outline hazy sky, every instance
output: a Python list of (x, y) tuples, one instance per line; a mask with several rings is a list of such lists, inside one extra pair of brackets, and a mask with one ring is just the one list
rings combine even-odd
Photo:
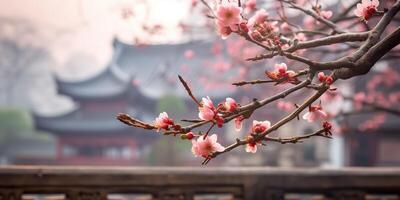
[[(0, 17), (4, 18), (21, 19), (31, 24), (37, 29), (46, 33), (43, 39), (43, 45), (50, 50), (52, 56), (56, 59), (57, 65), (54, 70), (66, 80), (77, 80), (86, 78), (101, 70), (109, 61), (112, 54), (111, 40), (116, 37), (126, 42), (132, 42), (134, 37), (144, 38), (156, 42), (169, 42), (178, 40), (180, 37), (179, 31), (175, 28), (179, 22), (187, 17), (189, 9), (190, 1), (186, 0), (0, 0)], [(146, 21), (152, 24), (163, 24), (165, 28), (166, 32), (163, 37), (151, 38), (138, 29), (142, 21)], [(135, 16), (129, 20), (122, 20), (121, 15), (121, 9), (125, 8), (131, 9)]]

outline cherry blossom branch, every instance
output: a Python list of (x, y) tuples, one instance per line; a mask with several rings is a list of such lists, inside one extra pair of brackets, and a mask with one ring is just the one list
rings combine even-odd
[(313, 35), (319, 35), (328, 36), (332, 35), (321, 31), (311, 30), (299, 30), (294, 32), (297, 34), (298, 33), (303, 33)]
[(141, 128), (149, 130), (153, 130), (158, 129), (154, 126), (136, 119), (131, 117), (128, 115), (123, 113), (119, 113), (116, 117), (117, 119), (123, 123), (134, 127)]
[(387, 12), (385, 14), (378, 23), (372, 31), (371, 29), (370, 35), (367, 40), (362, 47), (359, 48), (352, 56), (352, 61), (354, 62), (358, 60), (371, 48), (377, 43), (378, 43), (381, 36), (384, 31), (395, 15), (399, 12), (400, 8), (400, 1), (398, 0), (396, 2), (391, 9)]
[(253, 102), (243, 106), (237, 109), (238, 112), (250, 110), (254, 110), (270, 103), (282, 98), (284, 98), (290, 94), (309, 85), (311, 83), (311, 79), (309, 78), (299, 84), (291, 88), (287, 89), (282, 92), (272, 96), (268, 98), (266, 98), (260, 101), (256, 100), (253, 100)]
[(306, 64), (316, 70), (322, 70), (342, 68), (344, 66), (350, 67), (351, 65), (347, 63), (348, 61), (344, 59), (330, 62), (319, 62), (313, 61), (304, 57), (292, 54), (291, 53), (296, 51), (296, 50), (312, 48), (328, 45), (346, 42), (365, 41), (368, 37), (370, 32), (364, 32), (360, 33), (344, 33), (313, 40), (304, 42), (300, 42), (291, 46), (291, 47), (281, 52), (273, 52), (269, 54), (262, 54), (252, 58), (246, 59), (249, 61), (255, 61), (269, 58), (273, 58), (275, 56), (280, 55), (284, 56), (289, 59), (295, 60)]
[(300, 6), (296, 4), (292, 2), (294, 1), (288, 0), (278, 0), (290, 5), (290, 8), (293, 8), (299, 10), (308, 15), (311, 16), (320, 22), (324, 24), (332, 29), (337, 33), (344, 33), (344, 31), (340, 30), (337, 26), (337, 25), (330, 21), (320, 16), (311, 10), (307, 9), (305, 9), (301, 6)]
[[(259, 141), (264, 140), (265, 136), (281, 127), (282, 126), (298, 116), (304, 109), (308, 107), (315, 101), (328, 89), (329, 89), (329, 86), (324, 86), (312, 96), (308, 99), (294, 111), (290, 114), (284, 118), (279, 121), (264, 132), (260, 134), (255, 135), (254, 139), (255, 141)], [(238, 139), (237, 138), (236, 143), (232, 144), (227, 147), (226, 147), (224, 151), (216, 152), (213, 153), (208, 157), (204, 160), (203, 164), (207, 164), (211, 159), (216, 157), (221, 154), (228, 152), (240, 146), (248, 144), (248, 140), (242, 140)], [(306, 82), (305, 80), (303, 83)]]
[[(163, 130), (164, 135), (180, 135), (182, 139), (192, 139), (197, 136), (197, 141), (192, 141), (194, 151), (196, 156), (201, 156), (205, 158), (203, 164), (207, 164), (211, 159), (230, 151), (240, 146), (246, 145), (246, 151), (254, 152), (250, 149), (266, 140), (283, 144), (290, 143), (296, 143), (315, 136), (320, 136), (330, 138), (331, 123), (325, 122), (321, 125), (325, 128), (306, 135), (284, 138), (267, 136), (299, 116), (301, 112), (308, 108), (308, 112), (302, 117), (312, 123), (312, 118), (306, 118), (313, 112), (317, 112), (321, 115), (327, 115), (322, 110), (321, 105), (313, 105), (327, 90), (331, 89), (330, 85), (338, 79), (346, 79), (367, 73), (370, 69), (390, 51), (400, 43), (400, 27), (393, 32), (381, 39), (383, 33), (400, 9), (400, 4), (399, 0), (388, 10), (384, 13), (377, 10), (377, 3), (373, 6), (371, 2), (365, 1), (361, 4), (367, 4), (369, 11), (366, 17), (364, 10), (361, 15), (358, 9), (355, 15), (361, 18), (367, 20), (374, 15), (383, 15), (375, 27), (370, 30), (368, 25), (366, 25), (367, 32), (347, 32), (346, 25), (340, 28), (335, 22), (355, 19), (346, 15), (355, 7), (359, 3), (354, 3), (344, 10), (342, 15), (332, 20), (320, 13), (320, 7), (317, 1), (315, 6), (310, 10), (298, 5), (293, 0), (278, 0), (282, 10), (282, 15), (278, 13), (280, 17), (279, 22), (272, 22), (265, 10), (258, 10), (253, 17), (248, 20), (243, 16), (240, 0), (237, 4), (218, 5), (216, 13), (205, 0), (200, 1), (211, 11), (220, 35), (226, 37), (233, 32), (239, 36), (269, 52), (245, 60), (254, 61), (268, 59), (278, 56), (308, 65), (306, 69), (296, 72), (289, 70), (285, 63), (275, 64), (275, 71), (266, 71), (266, 76), (272, 80), (262, 80), (240, 81), (232, 84), (236, 86), (270, 83), (283, 84), (290, 83), (295, 86), (261, 100), (255, 99), (245, 105), (239, 105), (231, 97), (215, 106), (209, 97), (204, 98), (200, 101), (194, 96), (191, 89), (185, 80), (180, 75), (178, 77), (191, 99), (195, 102), (199, 109), (199, 119), (181, 120), (192, 124), (183, 127), (175, 122), (163, 111), (152, 125), (133, 118), (126, 114), (118, 114), (117, 119), (130, 126), (151, 130)], [(216, 140), (216, 135), (211, 133), (216, 124), (219, 127), (235, 119), (235, 125), (252, 116), (253, 113), (266, 105), (283, 98), (294, 92), (305, 88), (310, 88), (316, 91), (290, 113), (271, 126), (269, 121), (258, 122), (254, 119), (251, 134), (245, 138), (237, 138), (236, 142), (224, 148)], [(331, 61), (322, 62), (297, 52), (297, 50), (312, 49), (327, 49), (322, 47), (334, 44), (345, 44), (346, 49), (341, 49), (337, 53), (349, 52), (356, 48), (355, 53), (349, 53), (344, 56)], [(286, 16), (283, 3), (289, 4), (289, 8), (296, 9), (322, 23), (325, 28), (314, 30), (303, 30), (300, 26), (290, 23)], [(371, 103), (370, 107), (378, 110), (400, 115), (400, 111), (394, 110)], [(196, 128), (203, 126), (211, 123), (204, 135), (201, 131), (193, 135), (192, 131)], [(314, 37), (306, 42), (304, 38), (297, 37), (297, 33), (307, 33)], [(288, 26), (289, 31), (279, 33), (276, 23)], [(195, 150), (205, 145), (196, 145), (206, 142), (210, 149)], [(308, 75), (305, 80), (299, 82), (298, 76)], [(333, 32), (328, 34), (320, 31), (333, 29)], [(326, 77), (322, 70), (330, 71), (330, 75)], [(318, 73), (317, 83), (313, 82), (313, 77)], [(326, 53), (332, 53), (336, 50), (331, 50)], [(355, 23), (367, 24), (359, 21)], [(355, 44), (351, 42), (361, 42)]]
[[(305, 87), (310, 84), (311, 80), (307, 79), (301, 83), (280, 93), (269, 98), (264, 99), (261, 101), (254, 100), (253, 102), (241, 107), (239, 107), (235, 113), (224, 115), (224, 124), (234, 119), (239, 116), (243, 115), (248, 118), (255, 110), (274, 101), (285, 97), (293, 92)], [(155, 126), (141, 121), (137, 119), (133, 118), (126, 114), (118, 114), (117, 119), (126, 124), (130, 126), (151, 130), (158, 129)], [(185, 134), (191, 131), (195, 128), (202, 126), (213, 121), (201, 120), (192, 121), (196, 123), (183, 127), (181, 127), (177, 130), (168, 130), (164, 132), (164, 135), (169, 135), (173, 134), (174, 135)]]
[(280, 54), (277, 52), (271, 52), (273, 53), (265, 54), (261, 54), (251, 58), (247, 58), (246, 61), (257, 61), (261, 60), (268, 59), (272, 58)]
[(304, 102), (295, 110), (290, 114), (276, 123), (263, 133), (258, 135), (258, 136), (254, 139), (259, 140), (263, 138), (267, 135), (276, 130), (282, 126), (295, 118), (299, 116), (299, 115), (303, 110), (307, 108), (314, 102), (323, 94), (325, 93), (325, 91), (329, 89), (329, 86), (323, 86), (313, 95)]
[[(394, 16), (396, 15), (400, 8), (400, 3), (398, 0), (389, 11), (385, 14), (377, 25), (369, 34), (366, 43), (361, 47), (352, 55), (341, 58), (334, 61), (324, 62), (319, 62), (313, 61), (303, 57), (287, 53), (279, 53), (282, 55), (290, 59), (298, 61), (309, 65), (312, 69), (317, 70), (330, 70), (337, 69), (335, 73), (336, 77), (341, 79), (345, 79), (350, 78), (357, 75), (361, 75), (368, 72), (373, 65), (373, 64), (389, 51), (398, 44), (397, 35), (392, 35), (390, 42), (386, 42), (384, 46), (382, 43), (379, 47), (382, 47), (384, 51), (374, 51), (369, 54), (378, 54), (378, 56), (372, 55), (368, 55), (370, 59), (375, 58), (375, 62), (371, 62), (369, 67), (364, 67), (360, 70), (356, 69), (362, 72), (351, 72), (355, 70), (345, 68), (355, 68), (358, 66), (353, 62), (358, 59), (362, 56), (367, 53), (369, 49), (373, 47), (379, 40), (380, 35), (381, 35)], [(273, 57), (279, 54), (266, 54), (248, 60), (258, 60), (264, 58), (269, 58)], [(361, 33), (361, 35), (357, 35), (355, 32), (353, 36), (359, 40), (364, 39), (366, 33)], [(290, 4), (291, 2), (285, 1)], [(316, 14), (311, 11), (311, 13)]]
[[(232, 85), (239, 86), (250, 85), (268, 83), (274, 83), (279, 84), (283, 82), (289, 80), (286, 78), (280, 78), (282, 79), (272, 80), (259, 80), (245, 81), (241, 81), (233, 83), (232, 84)], [(302, 70), (295, 74), (293, 77), (297, 77), (305, 75), (309, 73), (309, 70), (307, 69), (303, 70)]]
[[(339, 22), (343, 20), (346, 20), (346, 17), (349, 12), (354, 9), (359, 2), (360, 1), (355, 1), (350, 5), (346, 8), (346, 9), (331, 20), (334, 24), (335, 23)], [(353, 16), (352, 18), (354, 18)]]
[(301, 142), (306, 139), (316, 136), (324, 137), (327, 138), (331, 139), (332, 138), (330, 135), (326, 134), (324, 134), (326, 131), (326, 129), (321, 129), (317, 131), (316, 131), (313, 133), (300, 136), (286, 138), (282, 138), (278, 137), (279, 138), (271, 137), (267, 137), (269, 136), (264, 137), (264, 141), (269, 142), (269, 141), (276, 142), (283, 144), (290, 143), (296, 143)]
[(258, 80), (246, 81), (241, 81), (233, 83), (231, 84), (237, 86), (242, 86), (250, 84), (252, 85), (256, 84), (271, 83), (275, 83), (278, 81), (274, 80), (262, 80), (256, 79)]
[[(285, 90), (280, 93), (277, 94), (268, 98), (266, 98), (260, 101), (256, 100), (253, 100), (252, 103), (247, 104), (237, 108), (235, 112), (236, 113), (225, 115), (223, 116), (225, 120), (225, 124), (226, 123), (241, 115), (246, 115), (246, 113), (250, 113), (251, 114), (255, 110), (266, 105), (279, 99), (284, 98), (290, 94), (302, 88), (306, 87), (311, 83), (311, 79), (309, 77), (308, 79), (293, 87)], [(186, 132), (190, 131), (195, 128), (199, 127), (210, 122), (211, 121), (201, 121), (185, 127), (182, 127), (182, 130), (185, 130)], [(170, 134), (175, 133), (173, 132), (168, 132), (168, 131), (165, 133)]]
[(335, 70), (335, 77), (342, 79), (347, 79), (368, 73), (377, 61), (381, 58), (388, 52), (399, 44), (400, 44), (400, 28), (396, 28), (398, 29), (386, 37), (378, 43), (370, 48), (355, 64), (356, 67), (350, 68), (343, 68)]
[(184, 79), (179, 75), (178, 76), (180, 81), (184, 87), (188, 94), (192, 99), (198, 106), (201, 106), (200, 102), (195, 98), (190, 88)]
[(314, 48), (317, 47), (340, 43), (349, 42), (365, 41), (368, 37), (369, 36), (369, 32), (363, 32), (361, 33), (344, 33), (326, 37), (308, 41), (298, 43), (285, 50), (287, 52), (293, 52), (300, 49)]

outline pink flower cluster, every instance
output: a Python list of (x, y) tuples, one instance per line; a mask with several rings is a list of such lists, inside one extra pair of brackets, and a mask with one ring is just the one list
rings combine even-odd
[(169, 130), (170, 126), (172, 126), (174, 125), (174, 121), (167, 116), (169, 115), (165, 112), (163, 112), (159, 114), (159, 115), (155, 120), (154, 125), (157, 129), (158, 132), (160, 129)]
[(198, 115), (200, 119), (208, 121), (215, 121), (220, 128), (224, 123), (224, 118), (223, 118), (221, 113), (218, 112), (233, 112), (237, 109), (238, 105), (234, 99), (228, 97), (225, 102), (219, 104), (217, 108), (214, 105), (212, 101), (209, 97), (205, 98), (202, 98), (201, 105), (200, 107), (199, 105), (199, 113)]
[(295, 105), (293, 103), (284, 101), (278, 101), (277, 104), (277, 108), (281, 110), (287, 111), (291, 111), (291, 110), (295, 109)]
[(210, 154), (217, 152), (221, 152), (225, 150), (225, 149), (222, 145), (217, 142), (217, 136), (218, 135), (214, 134), (207, 137), (198, 137), (198, 139), (196, 140), (192, 140), (192, 152), (195, 156), (199, 156), (206, 157), (210, 156)]
[[(213, 103), (209, 97), (205, 98), (202, 98), (199, 108), (199, 118), (203, 120), (212, 121), (220, 127), (224, 124), (224, 119), (220, 112), (234, 112), (239, 106), (233, 98), (226, 98), (225, 102), (219, 104), (217, 108), (215, 107)], [(183, 139), (192, 140), (192, 153), (197, 156), (207, 157), (211, 154), (215, 152), (220, 152), (226, 150), (223, 146), (217, 142), (217, 135), (214, 134), (210, 136), (195, 136), (192, 131), (187, 133), (180, 136)], [(175, 125), (173, 120), (169, 118), (167, 112), (163, 112), (155, 119), (154, 126), (158, 129), (157, 132), (161, 129), (168, 130), (172, 128), (175, 130), (179, 130), (181, 126)], [(193, 140), (194, 137), (198, 137), (197, 140)]]
[(331, 85), (333, 83), (333, 79), (332, 76), (327, 76), (323, 73), (325, 72), (319, 72), (318, 75), (318, 80), (323, 83), (325, 83), (329, 85)]
[(221, 37), (225, 39), (228, 35), (229, 36), (232, 31), (238, 31), (239, 27), (239, 25), (242, 21), (241, 12), (242, 14), (242, 8), (237, 5), (238, 4), (231, 2), (233, 3), (227, 3), (218, 5), (216, 13), (217, 17), (216, 22), (217, 30)]
[[(258, 121), (254, 120), (253, 122), (252, 129), (252, 134), (261, 134), (263, 133), (270, 128), (271, 124), (269, 121)], [(247, 139), (246, 152), (251, 153), (256, 153), (257, 149), (257, 144), (261, 143), (259, 141), (255, 141), (253, 135), (249, 135)]]
[[(238, 6), (238, 4), (233, 1), (227, 3), (218, 5), (216, 13), (217, 17), (216, 21), (217, 31), (222, 38), (225, 39), (233, 32), (246, 37), (250, 36), (254, 40), (261, 42), (265, 41), (271, 45), (281, 45), (280, 39), (278, 34), (275, 33), (280, 29), (277, 26), (278, 22), (268, 22), (268, 13), (263, 9), (257, 10), (253, 16), (247, 21), (243, 20), (242, 15), (242, 8)], [(252, 1), (247, 2), (245, 6), (248, 5), (247, 9), (255, 9), (255, 1), (251, 0)]]
[(363, 92), (360, 92), (356, 93), (353, 97), (354, 108), (357, 110), (361, 110), (365, 101), (366, 101), (366, 94)]
[(359, 125), (358, 129), (361, 131), (365, 131), (374, 130), (378, 129), (385, 121), (386, 117), (386, 114), (382, 113), (381, 113), (374, 116), (370, 119), (366, 120), (366, 121)]
[(268, 14), (265, 9), (260, 9), (250, 18), (247, 24), (247, 25), (249, 32), (250, 37), (255, 40), (260, 42), (265, 41), (266, 41), (271, 44), (280, 45), (280, 42), (279, 37), (275, 33), (279, 31), (279, 29), (277, 25), (279, 23), (276, 21), (272, 22), (268, 22)]
[(245, 9), (245, 13), (249, 13), (255, 10), (256, 8), (256, 0), (248, 0), (244, 5)]
[(318, 13), (318, 14), (325, 19), (329, 19), (333, 16), (333, 12), (329, 10), (323, 10)]
[(267, 71), (265, 72), (266, 74), (270, 79), (280, 81), (279, 83), (291, 83), (296, 84), (300, 81), (295, 77), (296, 73), (295, 72), (291, 70), (287, 70), (287, 66), (285, 63), (281, 63), (279, 64), (275, 64), (274, 69), (274, 71)]
[(309, 111), (303, 115), (303, 119), (308, 120), (306, 121), (310, 122), (310, 123), (320, 119), (322, 120), (326, 120), (328, 117), (327, 113), (322, 109), (321, 105), (317, 105), (311, 106), (313, 105), (309, 106)]
[(355, 11), (354, 12), (355, 15), (363, 20), (367, 21), (377, 12), (377, 8), (379, 5), (379, 1), (377, 0), (362, 0), (362, 2), (357, 4), (357, 7)]
[[(314, 17), (307, 15), (303, 20), (303, 22), (304, 26), (308, 29), (314, 29), (315, 27), (315, 25), (319, 25), (321, 23), (314, 18)], [(329, 10), (322, 10), (319, 8), (317, 9), (316, 10), (316, 14), (320, 17), (324, 19), (329, 19), (333, 16), (333, 12)]]

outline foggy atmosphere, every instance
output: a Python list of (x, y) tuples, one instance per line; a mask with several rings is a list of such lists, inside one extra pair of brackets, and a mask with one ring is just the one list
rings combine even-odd
[(0, 199), (46, 200), (79, 199), (145, 200), (156, 199), (236, 200), (241, 199), (368, 199), (399, 200), (400, 182), (400, 71), (398, 66), (400, 58), (400, 1), (396, 0), (166, 0), (16, 0), (12, 1), (0, 0)]

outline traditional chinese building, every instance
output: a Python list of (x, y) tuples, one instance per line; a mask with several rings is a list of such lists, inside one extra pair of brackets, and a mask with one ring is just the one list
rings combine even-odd
[[(184, 99), (184, 105), (193, 106), (193, 102), (188, 97), (186, 92), (177, 80), (177, 74), (183, 75), (190, 83), (199, 97), (207, 95), (213, 96), (216, 101), (232, 93), (230, 90), (208, 91), (203, 88), (198, 80), (202, 76), (207, 77), (207, 72), (202, 67), (204, 59), (212, 62), (210, 48), (211, 43), (198, 42), (181, 44), (137, 46), (128, 45), (115, 40), (114, 44), (115, 48), (113, 57), (108, 66), (101, 72), (85, 80), (70, 82), (57, 79), (59, 93), (71, 97), (77, 104), (76, 109), (58, 116), (49, 117), (36, 115), (35, 120), (38, 128), (53, 133), (57, 138), (57, 154), (55, 164), (104, 165), (130, 165), (147, 163), (143, 159), (158, 135), (152, 132), (129, 127), (114, 119), (117, 113), (127, 113), (144, 121), (152, 122), (158, 114), (157, 107), (161, 98), (165, 96), (174, 96), (178, 99)], [(189, 49), (199, 53), (190, 61), (182, 55)], [(191, 64), (191, 70), (183, 71), (184, 66)], [(185, 115), (189, 116), (190, 112)]]

